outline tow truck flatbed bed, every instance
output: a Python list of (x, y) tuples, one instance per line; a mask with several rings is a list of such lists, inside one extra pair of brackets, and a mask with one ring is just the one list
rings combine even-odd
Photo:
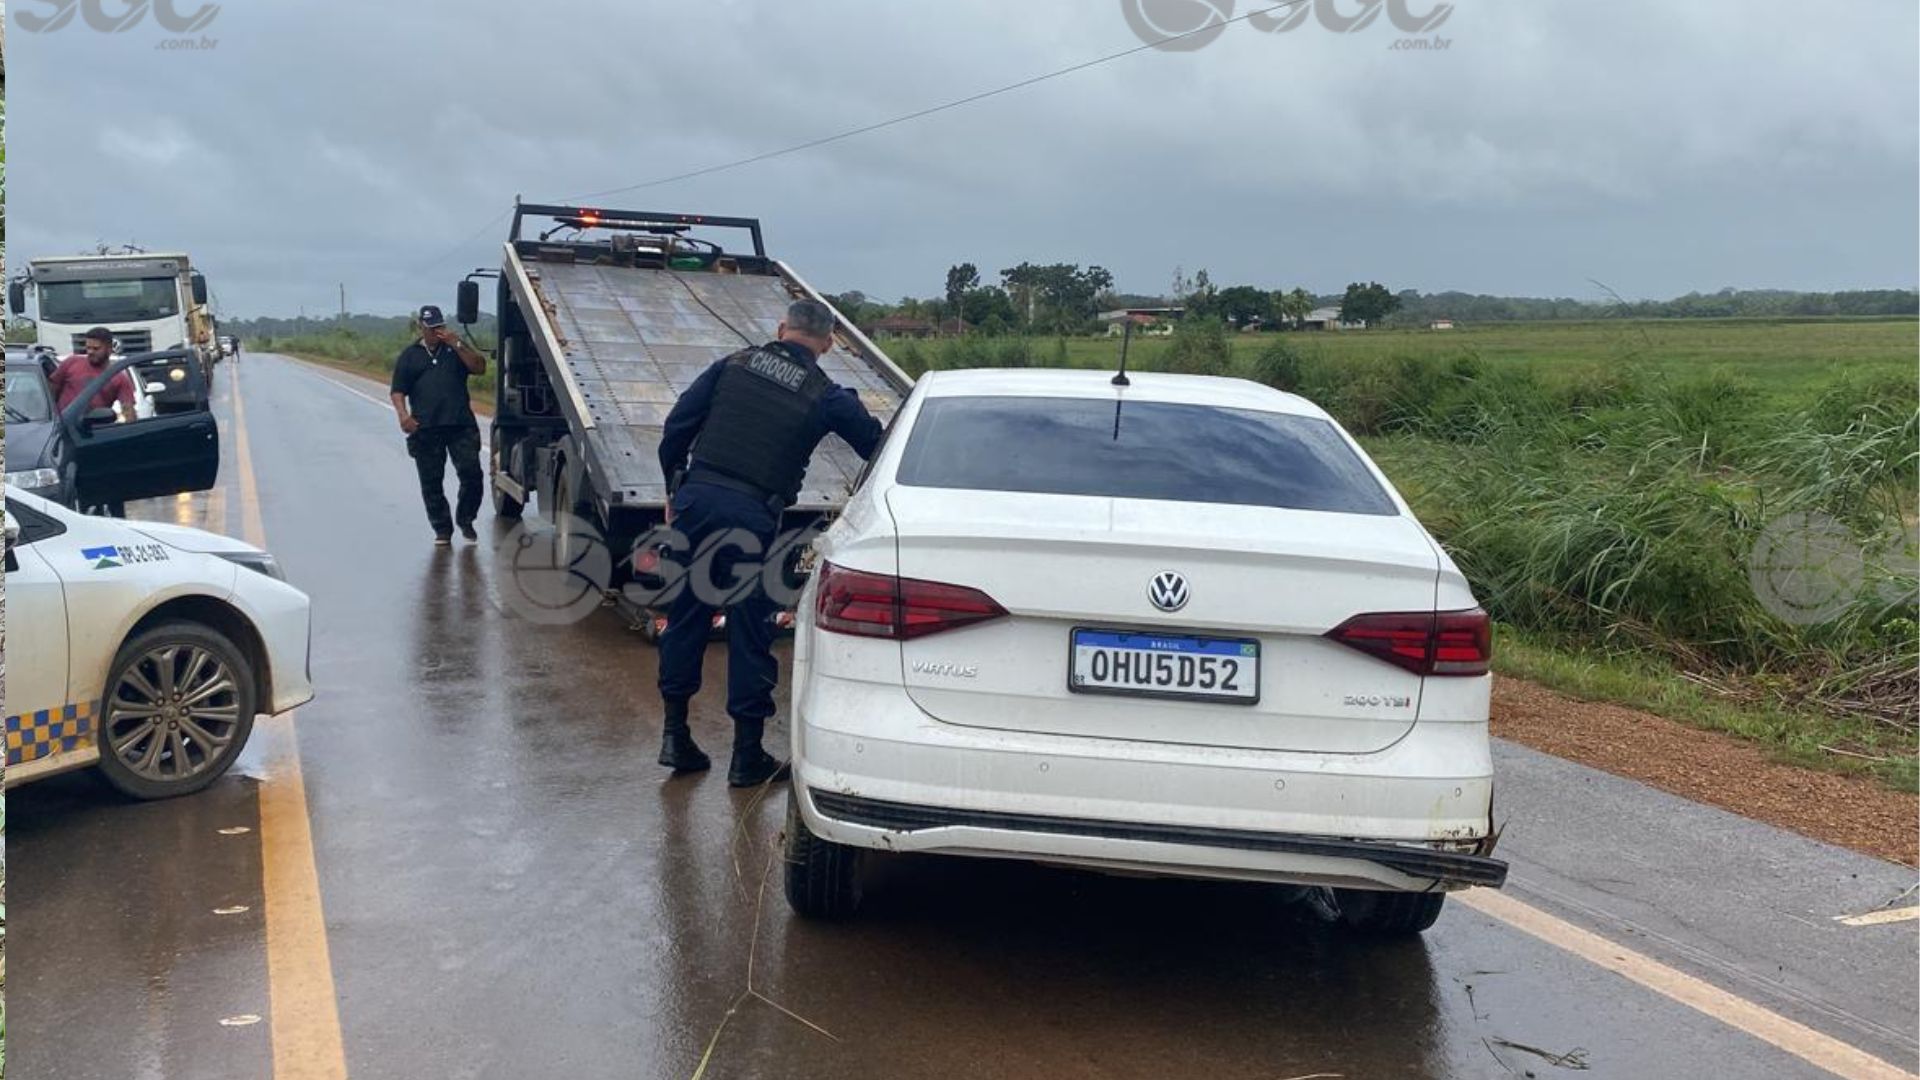
[[(631, 507), (663, 504), (667, 495), (657, 456), (664, 422), (678, 396), (715, 360), (743, 347), (770, 342), (793, 299), (818, 296), (780, 262), (765, 259), (763, 268), (732, 263), (735, 272), (648, 267), (580, 261), (579, 250), (525, 242), (506, 246), (507, 283), (530, 317), (533, 340), (577, 439), (585, 443), (594, 482), (612, 502)], [(871, 413), (887, 424), (904, 397), (910, 381), (855, 328), (843, 321), (836, 331), (837, 347), (821, 359), (821, 367), (835, 382), (857, 392)], [(794, 510), (824, 511), (842, 506), (863, 462), (843, 440), (830, 435), (815, 452)]]

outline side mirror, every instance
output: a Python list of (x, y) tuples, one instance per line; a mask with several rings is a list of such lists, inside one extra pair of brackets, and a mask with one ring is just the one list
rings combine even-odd
[(4, 532), (5, 545), (9, 549), (18, 542), (21, 532), (19, 522), (10, 514), (5, 515)]
[(205, 275), (194, 271), (191, 275), (191, 290), (195, 305), (205, 305), (208, 300), (208, 290)]
[(460, 281), (457, 288), (456, 321), (464, 326), (471, 327), (479, 318), (479, 283), (471, 278)]
[(9, 283), (8, 292), (8, 302), (11, 313), (17, 316), (24, 315), (26, 303), (26, 294), (25, 283), (21, 281), (14, 281)]

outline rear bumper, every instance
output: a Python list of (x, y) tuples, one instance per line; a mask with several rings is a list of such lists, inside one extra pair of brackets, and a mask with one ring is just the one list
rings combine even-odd
[[(1443, 889), (1481, 886), (1498, 888), (1506, 882), (1507, 864), (1491, 857), (1396, 843), (1197, 827), (1168, 826), (914, 806), (818, 791), (805, 793), (815, 820), (884, 833), (915, 834), (968, 829), (974, 836), (994, 836), (1002, 845), (1018, 835), (1119, 842), (1133, 846), (1131, 857), (1108, 848), (1104, 859), (1089, 853), (1071, 861), (1141, 865), (1136, 860), (1151, 850), (1174, 847), (1269, 854), (1291, 858), (1281, 865), (1303, 873), (1319, 865), (1322, 878), (1333, 864), (1344, 864), (1335, 876), (1343, 880), (1358, 874), (1374, 884), (1402, 884), (1385, 873)], [(1374, 872), (1362, 871), (1355, 863), (1367, 864)]]
[(816, 676), (796, 685), (793, 731), (794, 791), (809, 827), (826, 840), (866, 848), (1019, 858), (1149, 873), (1399, 890), (1495, 885), (1504, 880), (1505, 864), (1490, 858), (1491, 755), (1485, 723), (1418, 723), (1404, 739), (1376, 753), (1343, 755), (1203, 747), (981, 729), (940, 723), (924, 714), (898, 686)]

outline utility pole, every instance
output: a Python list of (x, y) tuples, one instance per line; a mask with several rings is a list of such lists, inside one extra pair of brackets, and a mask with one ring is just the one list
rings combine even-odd
[(341, 322), (345, 323), (347, 319), (347, 310), (344, 286), (343, 282), (339, 284), (339, 317)]

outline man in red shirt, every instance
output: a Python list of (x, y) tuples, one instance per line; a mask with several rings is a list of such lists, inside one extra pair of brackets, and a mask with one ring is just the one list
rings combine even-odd
[[(95, 326), (84, 335), (84, 353), (71, 355), (59, 364), (48, 379), (56, 398), (56, 410), (63, 412), (107, 365), (111, 355), (113, 338), (109, 330)], [(122, 406), (121, 419), (128, 422), (134, 418), (135, 401), (133, 384), (126, 371), (113, 376), (93, 397), (87, 409), (109, 408), (117, 401)]]

